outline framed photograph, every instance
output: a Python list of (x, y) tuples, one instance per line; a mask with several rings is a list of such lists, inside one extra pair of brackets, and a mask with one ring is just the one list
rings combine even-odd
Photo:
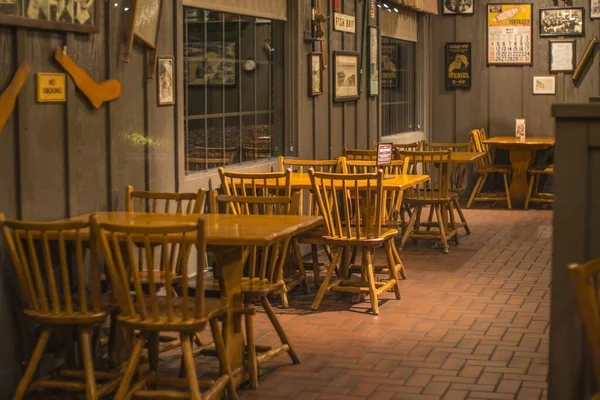
[(379, 33), (378, 29), (374, 27), (370, 27), (369, 31), (369, 92), (370, 96), (375, 96), (379, 95)]
[(576, 8), (564, 8), (542, 9), (540, 11), (540, 36), (544, 37), (561, 36), (584, 36), (584, 15), (585, 11), (583, 7), (578, 7)]
[(175, 84), (176, 84), (174, 76), (175, 67), (174, 62), (174, 57), (170, 56), (166, 57), (158, 57), (158, 62), (157, 97), (159, 106), (175, 104)]
[(474, 0), (442, 0), (442, 15), (474, 15)]
[(600, 0), (590, 0), (590, 18), (593, 19), (600, 19)]
[(360, 55), (358, 52), (343, 51), (335, 51), (333, 57), (333, 70), (332, 68), (333, 78), (334, 101), (339, 102), (352, 101), (360, 99), (359, 87)]
[(84, 33), (99, 33), (99, 25), (98, 25), (101, 0), (0, 0), (0, 25), (20, 26), (41, 29), (61, 31), (68, 31)]
[(397, 88), (398, 84), (399, 48), (398, 44), (391, 43), (381, 44), (381, 86), (388, 88)]
[(533, 95), (552, 95), (556, 94), (556, 83), (555, 76), (533, 76)]
[(487, 65), (532, 65), (533, 8), (533, 4), (521, 3), (508, 3), (504, 4), (487, 4)]
[(314, 96), (323, 94), (323, 80), (322, 57), (322, 53), (309, 53), (309, 96)]
[(576, 65), (576, 44), (575, 40), (554, 40), (549, 42), (549, 67), (550, 73), (558, 73), (562, 72), (566, 73), (570, 73), (574, 72)]
[(188, 43), (187, 56), (187, 81), (189, 85), (202, 86), (206, 85), (211, 86), (236, 86), (236, 61), (237, 47), (235, 42), (207, 42), (205, 48), (203, 42), (197, 43)]
[(447, 89), (467, 89), (471, 87), (472, 78), (471, 69), (471, 43), (447, 43), (445, 49), (446, 77), (445, 77)]

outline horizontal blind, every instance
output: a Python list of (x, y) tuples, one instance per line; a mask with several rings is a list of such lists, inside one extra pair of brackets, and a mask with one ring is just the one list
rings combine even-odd
[(287, 21), (286, 10), (287, 0), (183, 0), (183, 5), (187, 6), (200, 8), (208, 10), (236, 14)]
[(382, 11), (380, 15), (380, 27), (382, 36), (408, 41), (417, 42), (417, 12), (407, 9), (402, 8), (397, 12), (390, 12)]

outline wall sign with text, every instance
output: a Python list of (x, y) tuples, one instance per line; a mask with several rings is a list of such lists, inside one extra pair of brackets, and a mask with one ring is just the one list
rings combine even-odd
[(37, 73), (37, 102), (66, 102), (66, 79), (64, 73)]
[(471, 43), (447, 43), (445, 48), (446, 72), (445, 80), (447, 89), (455, 89), (470, 88), (472, 80), (471, 63)]
[(487, 7), (487, 61), (489, 65), (532, 65), (533, 4), (525, 4), (509, 3), (507, 4), (488, 4)]
[(354, 16), (347, 15), (338, 13), (334, 13), (334, 29), (337, 31), (341, 31), (351, 33), (356, 33), (356, 20)]

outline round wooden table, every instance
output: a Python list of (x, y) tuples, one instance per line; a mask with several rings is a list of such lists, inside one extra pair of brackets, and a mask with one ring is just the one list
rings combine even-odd
[(548, 148), (553, 147), (555, 143), (555, 139), (550, 137), (535, 137), (527, 138), (522, 142), (514, 136), (512, 137), (493, 137), (484, 141), (484, 143), (509, 151), (510, 158), (512, 169), (512, 180), (510, 190), (511, 202), (515, 205), (523, 205), (526, 199), (528, 187), (528, 180), (527, 172), (532, 163), (536, 151)]

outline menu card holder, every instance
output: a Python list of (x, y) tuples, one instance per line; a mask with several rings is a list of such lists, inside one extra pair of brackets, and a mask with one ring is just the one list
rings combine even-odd
[(524, 142), (526, 138), (526, 124), (525, 119), (516, 119), (515, 137), (521, 142)]

